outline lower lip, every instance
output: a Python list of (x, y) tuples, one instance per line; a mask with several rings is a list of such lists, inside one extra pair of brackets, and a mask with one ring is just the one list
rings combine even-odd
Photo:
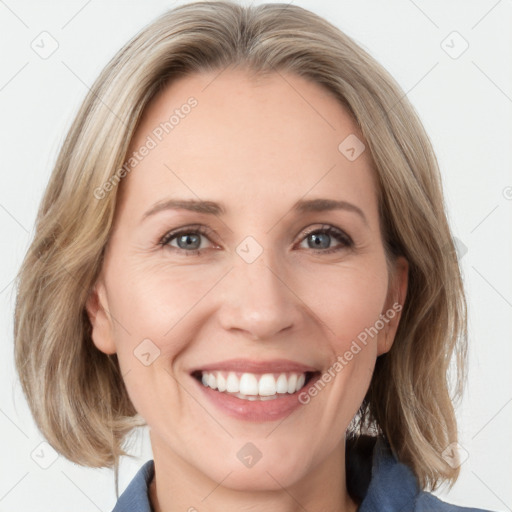
[(266, 400), (246, 400), (205, 386), (195, 378), (191, 377), (201, 389), (204, 394), (212, 401), (214, 405), (227, 414), (238, 419), (255, 422), (269, 422), (279, 420), (289, 415), (295, 410), (304, 405), (298, 399), (299, 394), (309, 387), (318, 379), (318, 375), (314, 375), (302, 389), (292, 394), (283, 394), (274, 399)]

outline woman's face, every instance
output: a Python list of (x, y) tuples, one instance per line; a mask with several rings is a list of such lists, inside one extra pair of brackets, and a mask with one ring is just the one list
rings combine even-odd
[(148, 107), (129, 150), (141, 158), (121, 182), (114, 226), (101, 274), (87, 307), (93, 327), (93, 341), (101, 351), (117, 354), (128, 393), (136, 409), (148, 423), (155, 460), (193, 474), (202, 474), (233, 489), (277, 489), (295, 484), (321, 468), (335, 467), (343, 456), (345, 429), (361, 404), (370, 382), (376, 357), (390, 349), (398, 322), (397, 304), (405, 298), (407, 266), (400, 258), (389, 275), (379, 225), (376, 181), (359, 130), (339, 102), (318, 85), (296, 75), (279, 72), (256, 81), (241, 69), (191, 75), (170, 84)]

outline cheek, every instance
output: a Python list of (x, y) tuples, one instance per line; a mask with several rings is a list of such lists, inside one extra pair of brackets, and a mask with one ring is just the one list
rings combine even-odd
[(326, 334), (335, 338), (336, 349), (343, 350), (349, 342), (374, 325), (383, 311), (386, 299), (388, 282), (385, 260), (375, 257), (375, 261), (371, 261), (364, 265), (344, 265), (337, 268), (331, 267), (321, 268), (315, 273), (315, 279), (303, 279), (299, 294), (323, 322)]
[[(115, 318), (116, 342), (117, 348), (122, 351), (128, 348), (132, 350), (142, 339), (150, 338), (161, 350), (169, 351), (165, 341), (173, 338), (173, 331), (179, 330), (179, 324), (185, 318), (193, 314), (194, 307), (203, 299), (216, 281), (219, 276), (206, 275), (199, 270), (187, 269), (162, 269), (142, 268), (132, 270), (123, 274), (119, 273), (112, 279), (113, 300), (109, 301), (113, 306), (111, 311)], [(177, 346), (174, 351), (180, 350)]]
[(219, 279), (217, 275), (203, 273), (192, 268), (179, 269), (123, 267), (119, 266), (115, 271), (110, 273), (109, 290), (109, 304), (118, 359), (129, 396), (138, 412), (144, 416), (156, 406), (151, 404), (156, 400), (155, 390), (158, 382), (166, 381), (167, 392), (174, 393), (176, 389), (176, 384), (170, 374), (173, 363), (198, 335), (195, 329), (201, 328), (201, 322), (196, 319), (201, 310), (201, 302)]
[[(370, 383), (377, 355), (377, 338), (384, 335), (381, 328), (383, 324), (379, 320), (384, 308), (388, 284), (385, 260), (378, 259), (372, 264), (357, 267), (342, 266), (336, 271), (324, 269), (318, 272), (314, 281), (308, 280), (302, 290), (303, 296), (311, 298), (308, 302), (322, 322), (330, 363), (328, 370), (324, 372), (322, 378), (324, 382), (316, 386), (317, 392), (325, 384), (331, 391), (329, 398), (331, 407), (325, 413), (333, 416), (332, 421), (342, 425), (349, 420), (358, 408)], [(338, 420), (334, 420), (334, 416), (338, 416)], [(318, 286), (323, 282), (325, 286)]]

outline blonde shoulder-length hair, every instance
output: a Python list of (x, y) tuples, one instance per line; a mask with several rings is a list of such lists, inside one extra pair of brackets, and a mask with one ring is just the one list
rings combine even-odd
[[(115, 354), (106, 356), (93, 345), (85, 303), (100, 270), (115, 211), (118, 184), (132, 137), (149, 102), (163, 87), (178, 76), (204, 71), (221, 71), (229, 66), (241, 66), (255, 75), (288, 70), (321, 85), (344, 105), (361, 130), (377, 177), (381, 223), (389, 261), (401, 254), (409, 261), (409, 288), (392, 350), (378, 358), (371, 384), (357, 417), (357, 432), (377, 431), (386, 437), (399, 460), (411, 466), (423, 489), (435, 489), (444, 480), (452, 486), (460, 473), (443, 459), (442, 452), (458, 439), (453, 399), (460, 398), (466, 376), (467, 308), (458, 260), (446, 216), (438, 164), (427, 134), (403, 91), (385, 69), (343, 32), (309, 10), (284, 3), (244, 7), (228, 1), (194, 2), (166, 12), (142, 30), (115, 55), (98, 77), (80, 108), (61, 149), (38, 212), (35, 236), (18, 274), (14, 325), (15, 361), (21, 384), (37, 425), (53, 447), (72, 462), (91, 467), (114, 467), (116, 475), (128, 432), (144, 423), (129, 399)], [(453, 390), (449, 378), (450, 362), (456, 362), (457, 373)]]

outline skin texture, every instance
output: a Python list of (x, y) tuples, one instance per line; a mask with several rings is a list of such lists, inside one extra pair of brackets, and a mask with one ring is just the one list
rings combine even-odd
[[(100, 276), (87, 304), (95, 346), (104, 353), (117, 353), (128, 393), (136, 409), (149, 424), (156, 474), (149, 493), (155, 510), (168, 512), (195, 508), (200, 511), (251, 510), (296, 511), (300, 506), (310, 511), (353, 511), (357, 508), (345, 489), (344, 440), (346, 428), (359, 407), (369, 385), (376, 358), (391, 348), (399, 318), (399, 313), (371, 339), (316, 397), (279, 422), (248, 422), (226, 415), (207, 399), (188, 372), (203, 365), (237, 357), (260, 361), (284, 358), (326, 371), (360, 334), (396, 303), (403, 304), (407, 287), (407, 261), (398, 258), (389, 274), (379, 224), (376, 181), (367, 150), (351, 162), (337, 148), (350, 133), (362, 137), (344, 107), (322, 87), (296, 75), (279, 72), (256, 80), (241, 68), (185, 76), (164, 89), (149, 105), (132, 142), (131, 152), (143, 145), (152, 131), (192, 96), (199, 102), (121, 182), (113, 230)], [(172, 198), (199, 199), (223, 203), (227, 213), (218, 216), (182, 210), (163, 210), (142, 220), (143, 214), (157, 202)], [(347, 209), (295, 214), (291, 208), (298, 199), (340, 199), (360, 207), (366, 219)], [(201, 236), (200, 254), (192, 254), (176, 237), (165, 246), (157, 243), (169, 231), (198, 224), (210, 228), (210, 234)], [(326, 225), (341, 229), (355, 242), (349, 248), (334, 236), (324, 235), (324, 245), (319, 250), (305, 230), (319, 229)], [(143, 339), (149, 339), (161, 352), (148, 367), (133, 355)], [(243, 466), (236, 454), (247, 442), (253, 442), (263, 456), (252, 468)], [(250, 264), (235, 250), (250, 235), (264, 251)]]

